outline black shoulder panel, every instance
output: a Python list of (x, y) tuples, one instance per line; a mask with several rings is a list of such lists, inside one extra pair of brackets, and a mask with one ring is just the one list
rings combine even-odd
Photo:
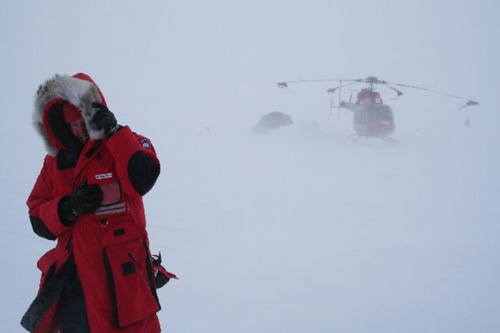
[(39, 236), (43, 238), (45, 238), (49, 240), (55, 240), (56, 238), (50, 231), (43, 222), (42, 220), (36, 217), (32, 216), (30, 216), (30, 221), (32, 225), (33, 231)]
[(155, 163), (153, 159), (151, 158), (145, 153), (140, 150), (132, 155), (128, 163), (128, 172), (130, 180), (134, 188), (138, 194), (142, 196), (149, 192), (155, 183), (160, 173), (160, 165)]

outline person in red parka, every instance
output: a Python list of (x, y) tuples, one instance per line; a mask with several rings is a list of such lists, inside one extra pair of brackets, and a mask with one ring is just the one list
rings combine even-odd
[(119, 126), (114, 115), (108, 108), (102, 92), (88, 75), (80, 73), (71, 76), (57, 75), (42, 84), (36, 94), (34, 118), (35, 127), (44, 140), (47, 152), (42, 168), (27, 202), (32, 229), (38, 236), (57, 241), (56, 246), (39, 258), (38, 267), (42, 273), (38, 294), (20, 322), (29, 332), (104, 332), (161, 332), (160, 325), (156, 313), (161, 309), (156, 290), (174, 275), (165, 271), (157, 259), (151, 256), (142, 197), (153, 187), (160, 173), (160, 164), (150, 140), (131, 131), (129, 126)]

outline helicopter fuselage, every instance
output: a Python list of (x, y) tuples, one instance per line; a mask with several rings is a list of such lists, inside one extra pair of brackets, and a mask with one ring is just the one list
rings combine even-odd
[(376, 92), (370, 89), (362, 89), (357, 95), (358, 100), (354, 103), (346, 102), (342, 102), (341, 106), (353, 112), (353, 128), (356, 134), (363, 137), (386, 137), (392, 135), (395, 129), (394, 117), (391, 107), (383, 103), (378, 92)]

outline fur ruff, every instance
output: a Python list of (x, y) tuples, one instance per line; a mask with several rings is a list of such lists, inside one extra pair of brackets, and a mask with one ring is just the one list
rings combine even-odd
[(97, 86), (88, 81), (64, 75), (55, 75), (54, 77), (44, 82), (39, 88), (36, 94), (33, 118), (33, 124), (37, 132), (43, 139), (47, 152), (53, 156), (57, 155), (57, 150), (50, 141), (45, 130), (43, 122), (43, 114), (45, 106), (51, 101), (59, 98), (68, 101), (79, 109), (86, 124), (89, 134), (90, 140), (96, 140), (104, 137), (104, 130), (97, 130), (95, 125), (91, 120), (97, 110), (91, 106), (94, 103), (103, 103), (100, 96)]

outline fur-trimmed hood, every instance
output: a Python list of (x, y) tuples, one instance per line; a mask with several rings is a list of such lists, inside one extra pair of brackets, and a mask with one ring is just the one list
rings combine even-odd
[(33, 120), (34, 127), (43, 139), (48, 153), (53, 156), (57, 155), (58, 150), (65, 148), (64, 131), (70, 128), (65, 126), (62, 110), (62, 104), (69, 102), (79, 109), (86, 124), (90, 139), (94, 140), (102, 138), (104, 135), (103, 129), (99, 131), (91, 120), (97, 110), (91, 106), (94, 103), (107, 104), (99, 88), (89, 76), (83, 73), (78, 73), (72, 76), (62, 75), (56, 75), (42, 84), (36, 93)]

